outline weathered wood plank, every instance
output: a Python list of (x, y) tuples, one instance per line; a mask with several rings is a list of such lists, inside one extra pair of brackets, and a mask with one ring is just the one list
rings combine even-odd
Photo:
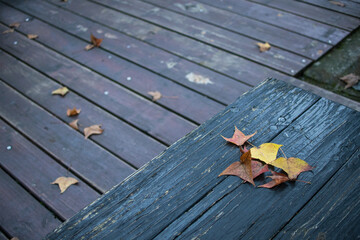
[[(249, 186), (241, 185), (240, 181), (230, 176), (213, 190), (214, 194), (210, 198), (205, 198), (197, 204), (197, 211), (190, 210), (198, 216), (192, 223), (181, 230), (181, 238), (189, 238), (198, 236), (219, 238), (224, 232), (229, 239), (237, 238), (252, 239), (250, 238), (267, 239), (272, 238), (317, 192), (346, 161), (351, 157), (358, 146), (352, 143), (359, 142), (359, 125), (355, 122), (359, 117), (359, 113), (322, 99), (306, 112), (271, 142), (286, 144), (284, 150), (287, 155), (300, 157), (317, 168), (313, 170), (313, 174), (307, 173), (300, 176), (300, 180), (311, 181), (312, 185), (294, 183), (281, 186), (274, 190), (257, 190)], [(343, 151), (343, 147), (348, 147), (350, 151)], [(221, 196), (217, 195), (222, 190)]]
[[(215, 70), (248, 84), (253, 86), (259, 83), (269, 76), (275, 77), (286, 80), (289, 77), (276, 71), (221, 50), (184, 36), (179, 34), (122, 13), (113, 9), (89, 2), (79, 1), (74, 1), (69, 4), (53, 0), (53, 3), (59, 5), (76, 13), (113, 28), (165, 50), (199, 64)], [(186, 67), (181, 62), (174, 67), (179, 72), (187, 71)], [(167, 67), (161, 74), (173, 74)], [(210, 75), (200, 73), (198, 73), (207, 77)]]
[(360, 186), (360, 152), (358, 149), (350, 159), (335, 175), (329, 182), (325, 184), (319, 192), (280, 232), (274, 239), (355, 239), (359, 237), (360, 231), (360, 221), (359, 217), (360, 213), (360, 194), (359, 190)]
[[(100, 196), (96, 191), (92, 189), (85, 183), (69, 172), (46, 154), (26, 139), (0, 119), (0, 147), (0, 166), (8, 172), (10, 172), (14, 178), (24, 186), (44, 204), (53, 211), (60, 219), (65, 220), (69, 218)], [(49, 184), (62, 176), (74, 177), (80, 181), (77, 185), (71, 187), (65, 192), (61, 194), (57, 185)], [(7, 149), (8, 146), (12, 149)]]
[[(194, 1), (179, 0), (175, 3), (164, 0), (145, 0), (158, 6), (166, 8), (207, 22), (215, 25), (250, 37), (259, 42), (268, 42), (272, 45), (303, 56), (312, 59), (316, 59), (323, 55), (331, 46), (329, 45), (280, 28), (233, 13), (227, 11)], [(304, 58), (301, 61), (306, 64), (309, 60)]]
[(288, 52), (275, 47), (273, 47), (271, 51), (260, 53), (260, 52), (255, 40), (203, 22), (193, 19), (184, 16), (155, 6), (147, 3), (135, 0), (133, 1), (123, 1), (105, 0), (100, 2), (118, 10), (120, 10), (144, 20), (149, 21), (158, 25), (172, 30), (208, 44), (230, 52), (249, 59), (256, 62), (286, 73), (290, 75), (294, 75), (307, 65), (301, 61), (303, 57)]
[(0, 207), (1, 211), (0, 218), (0, 224), (4, 230), (14, 237), (18, 237), (20, 239), (40, 239), (42, 238), (61, 223), (58, 219), (56, 219), (52, 213), (44, 207), (1, 169), (0, 170)]
[(344, 8), (335, 4), (330, 3), (330, 1), (316, 0), (299, 0), (303, 2), (304, 2), (318, 6), (335, 11), (350, 15), (354, 17), (360, 18), (360, 5), (351, 1), (345, 0), (343, 0), (339, 1), (345, 4)]
[(232, 12), (238, 13), (240, 15), (251, 18), (271, 24), (304, 35), (327, 43), (332, 45), (336, 44), (349, 34), (349, 32), (344, 30), (340, 29), (327, 25), (305, 18), (289, 13), (282, 11), (278, 10), (258, 4), (241, 0), (232, 0), (222, 1), (212, 0), (208, 1), (198, 0), (200, 1), (222, 9), (228, 10)]
[[(132, 82), (132, 90), (151, 101), (151, 97), (147, 92), (157, 90), (170, 97), (163, 97), (157, 103), (162, 105), (167, 108), (172, 110), (199, 124), (203, 122), (224, 108), (223, 104), (220, 104), (175, 83), (163, 78), (136, 65), (128, 62), (114, 55), (109, 59), (109, 53), (100, 49), (94, 49), (91, 51), (85, 51), (84, 48), (88, 43), (52, 27), (39, 21), (34, 20), (20, 26), (19, 30), (25, 33), (31, 32), (41, 36), (38, 41), (50, 47), (100, 73), (110, 78), (119, 84), (127, 87), (128, 82)], [(6, 18), (6, 23), (11, 18), (18, 22), (20, 15), (25, 15), (20, 13), (15, 16), (5, 9), (4, 10), (10, 18)], [(11, 3), (28, 11), (32, 14), (39, 15), (26, 8), (26, 3), (22, 4), (16, 1), (11, 1)], [(35, 8), (38, 9), (40, 4), (34, 3)], [(42, 12), (48, 12), (50, 11), (42, 8)], [(19, 12), (14, 9), (12, 12)], [(61, 16), (63, 19), (67, 16)]]
[(71, 169), (77, 174), (83, 177), (83, 179), (100, 191), (104, 192), (131, 174), (135, 170), (123, 162), (112, 154), (106, 151), (90, 140), (84, 138), (84, 136), (67, 125), (29, 100), (22, 96), (2, 82), (0, 84), (0, 101), (8, 104), (0, 104), (0, 115), (15, 128), (31, 139), (59, 161)]
[[(292, 128), (291, 122), (298, 117), (319, 98), (304, 91), (276, 81), (271, 81), (242, 96), (236, 103), (229, 106), (226, 110), (210, 120), (172, 146), (160, 156), (156, 158), (134, 176), (113, 189), (108, 195), (82, 211), (65, 225), (59, 228), (50, 238), (58, 238), (69, 236), (76, 238), (80, 236), (78, 232), (81, 228), (81, 236), (87, 237), (91, 236), (112, 238), (113, 236), (130, 238), (149, 238), (154, 237), (173, 221), (183, 214), (186, 210), (201, 199), (218, 184), (224, 180), (216, 177), (232, 160), (239, 158), (238, 148), (229, 146), (222, 141), (220, 135), (229, 135), (233, 130), (234, 123), (247, 133), (251, 131), (258, 130), (257, 140), (269, 141), (287, 127)], [(274, 112), (274, 106), (277, 101), (283, 105)], [(77, 222), (85, 216), (85, 220)]]
[[(70, 122), (77, 118), (79, 121), (78, 123), (82, 132), (84, 127), (90, 126), (96, 124), (101, 124), (106, 130), (101, 135), (94, 137), (89, 137), (95, 142), (103, 146), (132, 165), (138, 168), (149, 161), (158, 154), (165, 149), (165, 146), (137, 130), (103, 110), (97, 107), (92, 103), (72, 92), (68, 93), (65, 98), (60, 98), (56, 96), (51, 96), (52, 91), (62, 86), (0, 50), (0, 64), (2, 67), (2, 72), (1, 79), (14, 88), (61, 119), (65, 122)], [(75, 118), (66, 116), (66, 109), (75, 107), (80, 108), (81, 112), (79, 116)]]
[[(159, 139), (168, 144), (172, 143), (188, 132), (195, 128), (195, 125), (173, 113), (149, 101), (144, 99), (113, 82), (68, 59), (17, 33), (3, 35), (2, 41), (2, 48), (29, 64), (38, 70), (57, 80), (62, 84), (66, 86), (108, 110), (118, 117), (146, 132), (155, 138)], [(103, 94), (108, 91), (108, 95)], [(5, 29), (2, 25), (1, 30)]]
[(0, 230), (0, 240), (8, 240), (8, 239)]
[[(223, 103), (228, 104), (232, 103), (239, 95), (250, 89), (249, 86), (201, 66), (174, 55), (168, 52), (109, 28), (72, 13), (67, 10), (59, 8), (45, 2), (40, 3), (31, 1), (27, 5), (28, 10), (37, 17), (81, 38), (87, 42), (91, 32), (99, 38), (105, 39), (101, 47), (102, 48), (136, 63), (143, 67), (148, 69), (177, 82), (203, 94), (210, 98), (215, 99)], [(139, 69), (138, 71), (143, 72), (143, 77), (147, 79), (148, 84), (144, 86), (137, 81), (121, 81), (121, 83), (146, 95), (149, 88), (158, 89), (165, 93), (169, 90), (173, 93), (180, 95), (181, 91), (177, 90), (176, 86), (162, 78)], [(199, 84), (189, 81), (186, 75), (195, 73), (209, 78), (213, 84)], [(178, 103), (183, 99), (180, 97), (180, 101), (174, 101), (170, 99), (161, 99), (160, 102), (165, 100), (174, 102), (173, 104)], [(56, 4), (63, 5), (62, 2), (55, 1)], [(113, 75), (115, 79), (121, 77)], [(89, 2), (83, 2), (80, 4), (86, 4)], [(58, 14), (51, 14), (56, 11)], [(107, 57), (112, 56), (107, 53)], [(134, 69), (138, 69), (137, 65)]]
[(354, 17), (349, 16), (329, 10), (297, 1), (279, 0), (251, 0), (251, 1), (264, 4), (271, 7), (293, 13), (302, 16), (318, 21), (351, 31), (357, 28), (360, 24), (360, 20)]

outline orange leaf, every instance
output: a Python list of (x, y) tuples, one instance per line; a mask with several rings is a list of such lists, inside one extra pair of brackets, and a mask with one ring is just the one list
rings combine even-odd
[(263, 173), (267, 172), (268, 170), (269, 172), (268, 166), (266, 163), (265, 165), (258, 161), (252, 160), (251, 162), (251, 166), (253, 179), (254, 179)]
[(103, 40), (104, 39), (96, 38), (92, 33), (91, 35), (91, 40), (92, 44), (96, 47), (99, 47), (101, 44)]
[(245, 142), (256, 134), (256, 132), (250, 135), (247, 135), (247, 136), (240, 131), (240, 129), (239, 131), (235, 125), (235, 130), (233, 135), (232, 138), (227, 138), (222, 136), (225, 140), (234, 144), (238, 146), (240, 146), (244, 144)]
[(279, 149), (282, 145), (271, 143), (265, 143), (261, 145), (260, 144), (259, 148), (255, 147), (250, 149), (251, 154), (253, 158), (258, 159), (266, 163), (271, 164), (271, 162), (275, 160), (277, 156), (277, 153)]
[(152, 101), (156, 101), (160, 99), (162, 96), (162, 94), (158, 91), (149, 91), (148, 94), (152, 96)]
[(311, 166), (306, 162), (305, 161), (298, 158), (292, 158), (294, 157), (288, 158), (281, 157), (270, 163), (270, 164), (274, 166), (282, 169), (287, 173), (290, 180), (295, 180), (300, 173), (306, 171), (312, 170), (314, 168)]
[(79, 119), (77, 119), (69, 123), (70, 126), (76, 130), (80, 129), (78, 127), (78, 123)]
[(257, 42), (259, 43), (256, 43), (259, 47), (260, 52), (264, 52), (269, 50), (271, 47), (271, 46), (268, 42), (264, 43)]
[(12, 23), (8, 26), (11, 28), (17, 28), (21, 25), (20, 24), (19, 22), (14, 22), (16, 23)]
[(247, 152), (241, 155), (240, 161), (235, 162), (233, 163), (220, 174), (219, 176), (228, 175), (238, 176), (239, 177), (245, 181), (249, 182), (255, 186), (253, 179), (252, 171), (251, 166), (251, 152)]
[(58, 184), (61, 192), (62, 193), (70, 186), (74, 184), (78, 183), (78, 180), (74, 179), (76, 178), (68, 177), (60, 177), (58, 178), (53, 182), (50, 184)]
[(84, 131), (85, 139), (86, 139), (93, 134), (100, 134), (105, 130), (101, 129), (101, 125), (92, 125), (92, 126), (85, 128), (84, 127)]
[(273, 175), (272, 176), (268, 176), (268, 178), (270, 178), (273, 180), (265, 184), (259, 186), (257, 187), (268, 188), (272, 188), (282, 183), (290, 180), (286, 174), (276, 172), (272, 171), (271, 171)]
[(38, 38), (38, 35), (34, 34), (27, 34), (28, 39), (34, 39)]
[(53, 95), (57, 94), (58, 95), (62, 95), (62, 96), (66, 95), (69, 91), (67, 87), (62, 87), (53, 91), (52, 92)]
[(67, 109), (67, 116), (74, 116), (78, 115), (81, 111), (81, 109), (76, 109), (75, 107), (72, 109)]

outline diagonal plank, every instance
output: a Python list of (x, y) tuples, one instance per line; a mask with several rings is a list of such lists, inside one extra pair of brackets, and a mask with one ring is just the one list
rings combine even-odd
[(325, 42), (329, 44), (334, 45), (341, 41), (345, 37), (350, 33), (344, 30), (340, 29), (305, 18), (289, 13), (261, 5), (256, 3), (248, 2), (244, 0), (228, 0), (225, 2), (222, 0), (221, 1), (213, 0), (206, 1), (200, 0), (200, 1), (222, 9), (230, 11), (246, 17), (252, 18), (261, 21), (283, 28), (287, 30), (291, 31)]
[[(2, 67), (2, 80), (14, 88), (64, 121), (69, 123), (75, 119), (79, 119), (80, 132), (83, 132), (83, 128), (96, 124), (102, 124), (102, 127), (106, 129), (100, 136), (90, 137), (95, 142), (105, 147), (112, 152), (123, 159), (128, 163), (138, 168), (149, 161), (158, 154), (165, 149), (165, 146), (157, 142), (153, 139), (130, 126), (103, 110), (95, 106), (90, 102), (72, 92), (68, 93), (64, 98), (56, 96), (51, 96), (52, 91), (61, 87), (61, 85), (55, 82), (7, 54), (3, 52), (0, 56), (0, 63)], [(82, 113), (77, 117), (70, 117), (66, 116), (66, 109), (75, 107), (80, 108)]]
[[(217, 185), (224, 181), (216, 176), (233, 160), (238, 158), (238, 148), (229, 146), (222, 141), (220, 135), (229, 135), (233, 130), (234, 124), (241, 126), (241, 130), (247, 133), (257, 129), (258, 133), (256, 141), (268, 141), (287, 128), (292, 128), (292, 121), (297, 118), (317, 101), (318, 97), (280, 82), (270, 81), (242, 96), (236, 103), (231, 105), (225, 110), (176, 143), (132, 177), (118, 186), (94, 204), (81, 212), (74, 218), (70, 219), (66, 225), (62, 225), (54, 234), (48, 236), (55, 239), (67, 236), (77, 237), (106, 237), (110, 239), (114, 237), (139, 238), (151, 238), (155, 236), (200, 200)], [(275, 112), (272, 107), (276, 101), (282, 102), (282, 108)], [(97, 231), (95, 227), (101, 224), (101, 231)], [(268, 116), (265, 121), (259, 115)], [(87, 215), (85, 220), (79, 222), (77, 221)], [(152, 173), (156, 173), (155, 177)]]
[(344, 7), (333, 4), (329, 1), (315, 0), (299, 0), (303, 2), (304, 2), (318, 6), (335, 11), (350, 15), (351, 16), (355, 17), (360, 18), (360, 4), (348, 0), (334, 1), (337, 2), (344, 3)]
[(0, 168), (0, 206), (1, 210), (0, 219), (0, 225), (7, 233), (13, 237), (16, 237), (20, 239), (42, 239), (45, 235), (56, 227), (61, 223), (52, 213), (43, 206), (24, 189), (19, 185), (8, 175)]
[[(53, 159), (43, 152), (33, 144), (0, 119), (0, 143), (1, 147), (0, 152), (1, 157), (0, 162), (0, 166), (8, 172), (10, 172), (14, 178), (40, 199), (42, 203), (55, 212), (56, 216), (63, 220), (68, 219), (101, 195), (92, 189), (60, 165)], [(49, 183), (62, 176), (74, 177), (79, 180), (79, 183), (71, 187), (61, 194), (57, 185), (52, 185)], [(6, 150), (6, 146), (11, 146), (10, 150)]]
[(265, 23), (241, 16), (227, 11), (194, 1), (180, 0), (175, 3), (164, 0), (146, 0), (146, 2), (155, 4), (159, 7), (170, 9), (174, 11), (209, 23), (249, 37), (254, 38), (254, 41), (263, 42), (269, 42), (271, 46), (275, 46), (305, 57), (307, 57), (301, 60), (304, 63), (308, 63), (308, 58), (313, 59), (317, 59), (325, 53), (331, 46), (318, 41)]
[(132, 173), (134, 169), (90, 140), (84, 139), (83, 135), (78, 133), (58, 119), (2, 82), (0, 84), (0, 98), (1, 102), (8, 102), (0, 105), (0, 115), (9, 123), (19, 131), (44, 149), (53, 157), (58, 160), (71, 169), (99, 191), (104, 192), (125, 178)]
[[(193, 129), (195, 125), (173, 113), (151, 102), (146, 100), (98, 74), (50, 50), (39, 44), (24, 37), (17, 33), (4, 35), (2, 39), (2, 47), (12, 54), (29, 64), (38, 70), (57, 80), (62, 84), (70, 88), (101, 106), (127, 122), (135, 126), (149, 134), (155, 138), (159, 139), (168, 144), (172, 143), (185, 134)], [(0, 25), (1, 31), (6, 28)], [(108, 95), (103, 94), (108, 91)]]
[(351, 31), (357, 28), (360, 24), (360, 19), (339, 13), (319, 7), (301, 2), (292, 0), (293, 1), (285, 0), (250, 0), (258, 3), (264, 4), (271, 7), (282, 10), (302, 16), (308, 18), (313, 19), (320, 22), (342, 28), (346, 30)]

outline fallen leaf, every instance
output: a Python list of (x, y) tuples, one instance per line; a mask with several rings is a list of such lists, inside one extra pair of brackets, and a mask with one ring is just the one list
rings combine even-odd
[(260, 52), (264, 52), (269, 50), (271, 47), (271, 46), (268, 42), (264, 43), (257, 42), (259, 43), (256, 43), (259, 47)]
[(60, 177), (58, 178), (53, 182), (50, 184), (58, 184), (61, 192), (62, 193), (67, 190), (68, 187), (74, 184), (78, 183), (78, 180), (74, 179), (76, 178), (68, 177)]
[(76, 109), (75, 107), (72, 109), (67, 109), (67, 116), (74, 116), (78, 115), (81, 111), (81, 109)]
[(62, 95), (62, 96), (66, 95), (69, 91), (67, 87), (62, 87), (53, 91), (52, 92), (53, 95)]
[(268, 165), (266, 163), (265, 165), (258, 161), (252, 160), (251, 162), (251, 166), (253, 179), (254, 179), (263, 173), (267, 172), (268, 171), (269, 171)]
[(286, 174), (276, 172), (272, 171), (270, 172), (274, 175), (270, 176), (267, 177), (272, 179), (273, 180), (265, 184), (259, 186), (257, 187), (268, 188), (272, 188), (282, 183), (290, 180)]
[(253, 158), (258, 159), (268, 164), (271, 164), (272, 161), (276, 160), (278, 150), (282, 145), (271, 143), (265, 143), (257, 147), (251, 148), (250, 151)]
[(283, 170), (288, 174), (288, 178), (291, 180), (295, 180), (300, 173), (303, 172), (308, 171), (313, 169), (312, 165), (311, 167), (307, 162), (298, 158), (292, 158), (294, 157), (288, 158), (281, 157), (270, 163), (271, 165), (282, 169)]
[(340, 78), (340, 79), (346, 83), (345, 89), (349, 88), (357, 84), (360, 79), (360, 77), (352, 73), (347, 75), (346, 75)]
[(86, 139), (93, 134), (100, 134), (105, 130), (101, 129), (101, 125), (92, 125), (92, 126), (85, 128), (84, 127), (84, 131), (85, 139)]
[(90, 44), (88, 44), (85, 48), (86, 52), (87, 51), (95, 47), (94, 45)]
[(257, 133), (256, 131), (252, 134), (247, 136), (240, 131), (240, 129), (239, 131), (235, 125), (235, 130), (233, 136), (231, 138), (227, 138), (223, 136), (222, 136), (225, 140), (234, 144), (238, 146), (244, 145), (243, 144)]
[(16, 23), (12, 23), (8, 26), (11, 28), (17, 28), (21, 25), (20, 24), (19, 22), (14, 22)]
[(8, 29), (2, 32), (2, 34), (5, 34), (14, 32), (14, 30), (15, 29), (12, 28)]
[(345, 4), (343, 2), (333, 1), (329, 1), (330, 3), (341, 7), (345, 7)]
[(69, 123), (69, 124), (73, 129), (78, 130), (79, 129), (78, 124), (79, 119), (77, 119)]
[(252, 171), (251, 166), (252, 166), (251, 161), (251, 155), (250, 151), (249, 151), (241, 155), (240, 160), (241, 161), (238, 161), (233, 163), (220, 174), (219, 176), (228, 175), (238, 176), (239, 177), (245, 181), (249, 182), (253, 185), (255, 186), (253, 179)]
[(28, 39), (34, 39), (38, 38), (38, 35), (34, 34), (27, 34)]
[(92, 44), (96, 47), (99, 47), (101, 44), (103, 40), (104, 39), (96, 38), (92, 33), (91, 35), (90, 38), (91, 36), (91, 40)]
[(162, 94), (158, 91), (149, 91), (148, 94), (152, 96), (152, 101), (156, 101), (160, 99), (162, 96)]
[(319, 55), (323, 54), (323, 49), (322, 51), (321, 49), (317, 51), (317, 55)]

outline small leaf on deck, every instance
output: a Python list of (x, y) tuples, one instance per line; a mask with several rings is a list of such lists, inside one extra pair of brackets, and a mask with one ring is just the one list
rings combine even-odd
[(79, 119), (77, 119), (69, 123), (69, 124), (73, 129), (78, 130), (79, 129), (78, 124)]
[(62, 87), (53, 91), (52, 92), (53, 95), (62, 95), (62, 96), (66, 95), (69, 91), (70, 90), (66, 87)]
[(251, 148), (250, 151), (252, 155), (252, 157), (260, 160), (264, 162), (269, 164), (276, 159), (277, 155), (279, 149), (282, 145), (271, 143), (265, 143), (257, 147)]
[(17, 28), (21, 25), (20, 24), (19, 22), (16, 22), (12, 23), (8, 26), (11, 28)]
[(259, 47), (260, 52), (264, 52), (269, 50), (271, 47), (271, 45), (267, 42), (263, 43), (257, 42), (259, 43), (256, 43)]
[(34, 39), (38, 38), (38, 35), (34, 34), (27, 34), (27, 38), (30, 39)]
[(5, 34), (14, 32), (14, 30), (15, 29), (12, 28), (8, 29), (2, 32), (2, 34)]
[(162, 94), (158, 91), (149, 91), (148, 94), (152, 96), (152, 101), (156, 101), (160, 99), (162, 96)]
[(287, 173), (290, 180), (295, 180), (300, 173), (302, 172), (309, 171), (313, 169), (313, 167), (303, 160), (296, 158), (292, 157), (288, 158), (281, 157), (270, 163), (271, 165), (282, 169)]
[(346, 83), (345, 89), (349, 88), (357, 84), (360, 79), (360, 77), (352, 73), (347, 75), (346, 75), (340, 78), (340, 79)]
[(76, 109), (76, 107), (72, 108), (74, 109), (67, 109), (67, 116), (74, 116), (78, 115), (81, 111), (81, 109)]
[(60, 177), (58, 178), (53, 182), (50, 184), (58, 184), (61, 192), (62, 193), (67, 190), (68, 187), (74, 184), (78, 183), (78, 180), (74, 179), (76, 178), (68, 177)]
[(222, 136), (225, 140), (238, 146), (240, 146), (242, 145), (248, 140), (256, 134), (256, 132), (250, 135), (247, 135), (247, 136), (239, 130), (238, 130), (236, 126), (235, 125), (235, 130), (233, 136), (231, 138), (227, 138), (223, 136)]
[(101, 44), (103, 40), (104, 39), (96, 38), (92, 33), (90, 37), (91, 41), (92, 44), (87, 45), (85, 48), (86, 51), (87, 49), (87, 51), (95, 47), (100, 47)]
[(345, 7), (345, 3), (336, 1), (329, 1), (330, 3), (341, 7)]
[(105, 130), (101, 128), (101, 125), (92, 125), (92, 126), (85, 128), (84, 127), (84, 131), (85, 139), (86, 139), (90, 136), (94, 134), (103, 134), (101, 133)]
[(270, 178), (273, 180), (265, 184), (259, 186), (257, 187), (268, 188), (272, 188), (282, 183), (290, 180), (286, 174), (276, 172), (272, 171), (271, 171), (273, 175), (272, 176), (268, 176), (268, 178)]

